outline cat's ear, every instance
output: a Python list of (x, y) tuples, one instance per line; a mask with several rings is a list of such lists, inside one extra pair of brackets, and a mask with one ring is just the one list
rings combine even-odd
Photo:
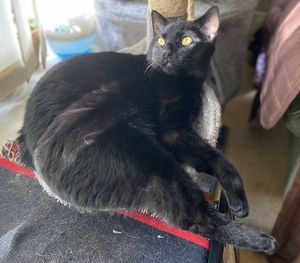
[(213, 6), (215, 7), (212, 7), (201, 17), (195, 21), (199, 26), (199, 28), (200, 32), (204, 34), (208, 39), (209, 41), (213, 41), (217, 35), (220, 23), (219, 10), (217, 6)]
[(158, 12), (154, 10), (151, 13), (152, 21), (153, 31), (154, 35), (158, 35), (166, 25), (168, 22), (166, 18), (164, 17)]

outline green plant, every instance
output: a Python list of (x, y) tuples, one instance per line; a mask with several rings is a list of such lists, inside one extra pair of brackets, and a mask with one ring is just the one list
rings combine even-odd
[(28, 19), (28, 20), (31, 31), (35, 30), (37, 28), (38, 24), (36, 19), (31, 17)]

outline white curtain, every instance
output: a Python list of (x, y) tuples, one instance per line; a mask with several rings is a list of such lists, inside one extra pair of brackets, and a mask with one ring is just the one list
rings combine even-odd
[(1, 0), (0, 3), (0, 101), (2, 100), (15, 90), (16, 86), (17, 87), (25, 81), (29, 81), (31, 75), (38, 65), (39, 43), (39, 39), (38, 29), (32, 30), (29, 25), (29, 18), (36, 19), (36, 17), (33, 17), (34, 11), (34, 5), (32, 0)]

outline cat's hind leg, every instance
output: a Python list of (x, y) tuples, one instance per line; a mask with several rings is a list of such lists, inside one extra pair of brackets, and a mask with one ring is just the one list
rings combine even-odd
[[(134, 165), (137, 176), (141, 175), (143, 178), (147, 178), (142, 188), (138, 183), (131, 190), (131, 194), (135, 195), (139, 201), (129, 208), (132, 209), (145, 208), (170, 224), (178, 226), (184, 229), (196, 230), (196, 232), (210, 239), (219, 241), (223, 243), (235, 245), (239, 247), (272, 254), (276, 251), (277, 243), (273, 237), (267, 234), (228, 219), (210, 208), (202, 193), (170, 153), (164, 150), (147, 136), (135, 129), (126, 127), (126, 128), (119, 130), (124, 135), (124, 139), (116, 139), (119, 151), (124, 151)], [(137, 178), (131, 182), (138, 182)], [(130, 193), (127, 188), (126, 193)]]
[(212, 210), (208, 211), (208, 216), (203, 223), (203, 216), (199, 219), (200, 223), (193, 225), (189, 230), (207, 237), (213, 240), (216, 240), (222, 243), (231, 244), (237, 247), (256, 251), (265, 253), (270, 255), (274, 254), (277, 250), (278, 244), (275, 238), (268, 234), (238, 223), (225, 217), (225, 216)]
[(58, 167), (65, 162), (60, 160), (60, 155), (58, 151), (54, 156), (50, 148), (45, 147), (38, 153), (38, 166), (42, 165), (40, 175), (51, 190), (59, 199), (78, 208), (88, 210), (110, 210), (115, 211), (120, 209), (133, 210), (146, 209), (168, 223), (184, 229), (192, 229), (208, 238), (250, 249), (272, 253), (276, 247), (276, 242), (271, 236), (238, 224), (223, 218), (210, 209), (202, 193), (171, 154), (162, 149), (149, 134), (124, 124), (118, 124), (99, 136), (89, 145), (78, 152), (73, 163), (67, 162), (68, 166)]

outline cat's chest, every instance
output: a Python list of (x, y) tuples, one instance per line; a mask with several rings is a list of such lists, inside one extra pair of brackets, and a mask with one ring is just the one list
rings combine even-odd
[(172, 93), (163, 93), (159, 94), (158, 99), (158, 105), (159, 103), (158, 112), (158, 118), (159, 122), (177, 122), (188, 124), (193, 122), (193, 121), (199, 113), (201, 105), (200, 93), (195, 92), (185, 93), (178, 93), (174, 92)]

